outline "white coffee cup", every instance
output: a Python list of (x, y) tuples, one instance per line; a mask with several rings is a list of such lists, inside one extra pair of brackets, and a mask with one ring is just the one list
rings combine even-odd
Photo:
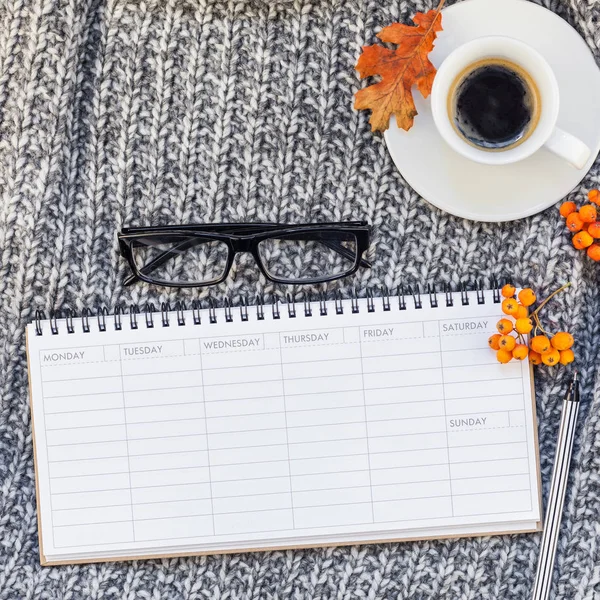
[[(590, 149), (579, 139), (556, 126), (559, 109), (559, 87), (554, 73), (544, 58), (530, 46), (518, 40), (503, 36), (490, 36), (476, 39), (457, 48), (444, 60), (435, 77), (431, 97), (431, 103), (433, 118), (439, 132), (443, 138), (454, 150), (467, 158), (480, 163), (492, 165), (502, 165), (516, 162), (525, 159), (537, 151), (543, 146), (578, 169), (583, 169), (591, 153)], [(538, 120), (529, 136), (520, 143), (506, 149), (486, 150), (473, 145), (457, 132), (452, 122), (452, 117), (449, 113), (449, 96), (453, 91), (457, 79), (470, 65), (487, 58), (495, 58), (511, 62), (520, 67), (531, 77), (538, 89), (541, 107)]]

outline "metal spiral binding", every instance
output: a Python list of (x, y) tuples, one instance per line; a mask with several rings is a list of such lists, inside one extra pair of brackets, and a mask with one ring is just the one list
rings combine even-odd
[(311, 300), (310, 293), (305, 293), (304, 296), (304, 313), (306, 317), (311, 317), (312, 315)]
[(88, 308), (84, 308), (81, 315), (82, 331), (85, 333), (89, 333), (90, 331), (89, 321), (89, 317), (92, 316), (92, 312)]
[(391, 309), (389, 290), (388, 290), (387, 286), (383, 286), (382, 291), (382, 307), (384, 312), (389, 312)]
[(56, 312), (50, 315), (50, 323), (51, 333), (56, 336), (59, 332), (57, 322), (57, 314)]
[(69, 334), (73, 334), (75, 331), (73, 323), (73, 318), (74, 312), (70, 309), (66, 309), (65, 312), (65, 321), (68, 335)]
[(53, 335), (57, 335), (59, 333), (57, 321), (57, 312), (55, 312), (50, 314), (50, 324), (51, 332)]
[(327, 316), (328, 312), (326, 295), (325, 292), (321, 292), (319, 296), (319, 314), (322, 316)]
[(430, 305), (433, 309), (438, 307), (438, 302), (435, 285), (429, 285), (428, 283), (428, 287), (427, 292), (429, 296)]
[[(98, 312), (97, 315), (98, 328), (100, 332), (105, 332), (106, 330), (106, 315), (107, 317), (109, 310), (105, 307), (101, 307)], [(116, 318), (116, 313), (115, 316)]]
[(198, 301), (193, 301), (192, 304), (192, 308), (193, 320), (195, 325), (199, 325), (201, 324), (201, 320), (200, 305)]
[(154, 322), (153, 313), (155, 312), (155, 308), (153, 304), (151, 303), (146, 303), (144, 310), (145, 316), (146, 326), (149, 330), (149, 328), (154, 328)]
[(370, 313), (375, 311), (375, 308), (374, 303), (373, 294), (371, 289), (367, 289), (366, 294), (367, 307), (367, 311)]
[[(307, 291), (300, 300), (288, 292), (284, 300), (275, 294), (270, 302), (266, 303), (261, 295), (257, 295), (255, 300), (256, 320), (265, 320), (265, 304), (271, 305), (271, 319), (281, 319), (282, 303), (286, 305), (288, 318), (297, 318), (298, 310), (303, 310), (304, 317), (327, 316), (330, 310), (337, 315), (343, 315), (347, 306), (353, 314), (366, 310), (370, 313), (379, 311), (390, 312), (392, 308), (391, 291), (383, 285), (375, 295), (372, 289), (366, 289), (365, 298), (361, 301), (355, 289), (345, 299), (338, 290), (328, 298), (327, 292), (321, 292), (316, 300)], [(185, 302), (179, 300), (173, 307), (167, 302), (160, 303), (160, 321), (158, 321), (158, 311), (152, 303), (148, 302), (141, 308), (136, 303), (125, 308), (117, 304), (112, 313), (104, 306), (95, 311), (85, 307), (80, 313), (81, 332), (88, 333), (92, 331), (106, 332), (109, 324), (108, 317), (112, 315), (112, 321), (115, 331), (123, 330), (123, 318), (128, 318), (130, 329), (139, 329), (141, 315), (148, 330), (160, 325), (167, 328), (172, 325), (185, 326), (189, 313)], [(479, 281), (470, 291), (463, 282), (455, 291), (446, 283), (440, 293), (434, 284), (427, 284), (424, 293), (419, 286), (400, 286), (397, 291), (398, 301), (397, 310), (403, 311), (410, 307), (418, 310), (423, 308), (425, 304), (434, 309), (441, 304), (451, 308), (459, 297), (463, 307), (470, 304), (469, 291), (476, 293), (477, 305), (485, 304), (486, 300), (483, 284)], [(203, 321), (203, 310), (208, 323), (215, 324), (221, 319), (228, 323), (238, 321), (234, 304), (227, 296), (219, 305), (211, 298), (204, 304), (194, 299), (191, 304), (191, 317), (194, 325), (201, 325)], [(52, 311), (49, 316), (50, 333), (58, 336), (60, 327), (59, 320), (63, 321), (67, 333), (75, 334), (77, 314), (71, 308), (60, 311)], [(34, 329), (36, 335), (43, 335), (42, 322), (46, 320), (44, 310), (35, 310)], [(246, 298), (241, 298), (239, 305), (239, 321), (248, 321), (250, 306)], [(494, 279), (492, 283), (493, 302), (498, 305), (501, 301), (500, 283)], [(94, 317), (98, 327), (92, 327)], [(318, 313), (312, 312), (318, 308)]]
[(275, 295), (271, 304), (272, 306), (272, 318), (275, 320), (280, 319), (279, 300), (280, 299), (276, 296)]
[(344, 313), (344, 309), (343, 300), (342, 296), (340, 292), (336, 292), (335, 295), (335, 310), (337, 315), (345, 314)]
[(132, 305), (131, 304), (129, 313), (130, 321), (130, 328), (133, 329), (137, 329), (138, 327), (137, 316), (140, 312), (139, 307), (136, 305)]
[(451, 286), (447, 284), (443, 287), (445, 288), (446, 306), (447, 307), (453, 307), (454, 303)]
[(256, 314), (257, 320), (264, 320), (264, 300), (261, 295), (257, 295), (256, 298)]
[(469, 304), (469, 298), (465, 283), (460, 286), (461, 287), (460, 292), (461, 298), (461, 302), (463, 306), (468, 306)]
[(406, 305), (406, 296), (403, 285), (402, 287), (401, 285), (399, 290), (398, 297), (398, 309), (401, 311), (406, 310), (407, 306)]
[(117, 306), (115, 309), (114, 314), (114, 326), (115, 330), (122, 330), (122, 326), (121, 315), (125, 311), (122, 311), (121, 307)]
[(35, 331), (36, 335), (40, 336), (43, 335), (43, 330), (41, 325), (41, 321), (45, 320), (45, 313), (41, 310), (36, 310), (35, 313)]
[(356, 291), (357, 290), (353, 288), (351, 296), (351, 301), (352, 313), (354, 314), (359, 313), (359, 308), (360, 310), (358, 298)]
[(242, 297), (239, 309), (240, 309), (240, 318), (242, 322), (248, 321), (248, 306), (247, 301), (245, 297)]
[(286, 298), (288, 313), (289, 318), (296, 318), (296, 304), (295, 300), (290, 293), (286, 293)]
[(209, 321), (212, 325), (217, 323), (216, 308), (214, 301), (211, 299), (209, 299), (209, 305), (208, 309)]
[(162, 326), (165, 327), (169, 327), (170, 325), (169, 313), (171, 312), (171, 308), (169, 303), (167, 302), (162, 302), (161, 305), (161, 318)]
[(415, 287), (415, 291), (413, 291), (412, 287), (408, 285), (408, 292), (413, 298), (414, 308), (417, 309), (422, 309), (423, 305), (422, 304), (422, 300), (419, 286), (417, 284)]
[(485, 298), (484, 291), (481, 286), (482, 285), (478, 285), (476, 289), (477, 297), (477, 303), (480, 305), (485, 304)]
[(175, 305), (175, 309), (177, 318), (177, 322), (178, 326), (185, 326), (186, 322), (185, 321), (185, 315), (186, 307), (185, 302), (181, 301), (177, 301)]
[(501, 303), (501, 287), (499, 283), (496, 279), (492, 279), (492, 285), (491, 285), (493, 292), (493, 302), (496, 303)]
[(233, 321), (232, 308), (231, 303), (228, 297), (227, 296), (224, 300), (224, 310), (225, 318), (226, 322), (231, 322)]

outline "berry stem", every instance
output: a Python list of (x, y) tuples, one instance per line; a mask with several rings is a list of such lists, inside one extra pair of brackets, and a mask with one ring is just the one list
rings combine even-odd
[(538, 324), (541, 330), (547, 335), (539, 323), (538, 313), (549, 301), (551, 299), (557, 294), (571, 286), (571, 282), (569, 282), (564, 285), (550, 294), (533, 312), (532, 315)]
[(536, 324), (535, 332), (537, 336), (537, 329), (541, 330), (544, 335), (549, 336), (549, 335), (544, 329), (541, 324), (537, 311), (535, 311), (532, 315)]

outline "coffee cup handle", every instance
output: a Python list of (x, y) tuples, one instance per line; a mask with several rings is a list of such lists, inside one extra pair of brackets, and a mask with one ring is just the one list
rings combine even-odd
[(588, 146), (576, 137), (557, 127), (555, 127), (550, 137), (545, 144), (545, 147), (553, 153), (562, 158), (578, 169), (582, 169), (585, 165), (590, 156), (591, 152)]

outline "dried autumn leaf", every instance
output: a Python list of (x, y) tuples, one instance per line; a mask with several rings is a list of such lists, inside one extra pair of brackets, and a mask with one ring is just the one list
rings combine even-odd
[(416, 111), (411, 88), (415, 84), (425, 98), (430, 95), (436, 70), (428, 57), (433, 47), (438, 32), (442, 30), (442, 19), (441, 10), (444, 0), (442, 0), (436, 9), (423, 13), (417, 13), (413, 18), (414, 26), (396, 23), (382, 29), (376, 36), (382, 41), (396, 44), (397, 48), (392, 50), (380, 45), (364, 46), (356, 66), (361, 78), (378, 75), (382, 80), (356, 92), (355, 109), (370, 109), (372, 113), (370, 120), (373, 131), (383, 131), (388, 128), (391, 115), (395, 115), (397, 125), (406, 131), (412, 127)]

